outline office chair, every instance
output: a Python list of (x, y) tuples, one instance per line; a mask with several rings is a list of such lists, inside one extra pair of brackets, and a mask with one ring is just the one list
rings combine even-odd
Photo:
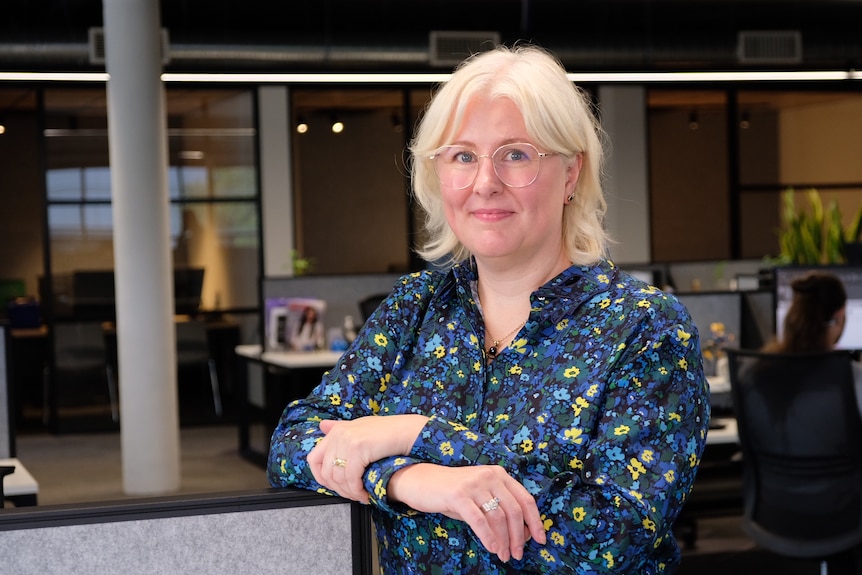
[(197, 366), (205, 367), (208, 371), (213, 402), (214, 411), (217, 416), (221, 416), (223, 412), (217, 371), (215, 361), (210, 353), (205, 323), (199, 320), (177, 321), (176, 324), (177, 365), (179, 369)]
[(100, 321), (89, 321), (70, 323), (55, 323), (53, 327), (55, 378), (60, 379), (70, 379), (105, 378), (112, 421), (116, 424), (119, 420), (118, 389), (113, 367), (108, 359), (108, 354), (104, 330)]
[(365, 322), (383, 301), (388, 297), (389, 293), (382, 293), (380, 294), (376, 294), (370, 295), (360, 300), (359, 305), (362, 316), (363, 322)]
[(732, 394), (743, 456), (743, 482), (744, 494), (743, 529), (760, 547), (783, 556), (819, 560), (823, 575), (862, 542), (862, 421), (857, 404), (850, 353), (840, 351), (812, 354), (771, 354), (737, 349), (728, 351)]

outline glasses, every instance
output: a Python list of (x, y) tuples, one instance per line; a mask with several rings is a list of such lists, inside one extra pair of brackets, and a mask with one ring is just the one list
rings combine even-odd
[(438, 178), (443, 185), (455, 189), (465, 189), (473, 184), (477, 176), (480, 158), (490, 158), (497, 177), (508, 187), (519, 188), (529, 186), (536, 180), (540, 171), (542, 158), (556, 153), (552, 152), (541, 153), (530, 143), (511, 143), (499, 147), (491, 154), (481, 155), (467, 147), (454, 145), (440, 147), (430, 156)]

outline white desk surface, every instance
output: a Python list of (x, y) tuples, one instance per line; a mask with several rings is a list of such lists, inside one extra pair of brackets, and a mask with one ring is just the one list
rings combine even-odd
[(712, 424), (719, 424), (724, 427), (709, 429), (707, 433), (706, 444), (727, 444), (739, 442), (737, 423), (736, 419), (732, 417), (712, 418)]
[(0, 459), (0, 466), (15, 466), (15, 471), (3, 479), (3, 491), (5, 496), (29, 495), (38, 493), (38, 484), (35, 479), (21, 463), (17, 458), (9, 458), (5, 459)]
[(257, 360), (267, 364), (285, 368), (300, 368), (333, 367), (344, 353), (339, 351), (320, 350), (307, 352), (287, 351), (262, 351), (261, 346), (256, 344), (249, 345), (238, 345), (235, 349), (235, 354), (248, 359)]

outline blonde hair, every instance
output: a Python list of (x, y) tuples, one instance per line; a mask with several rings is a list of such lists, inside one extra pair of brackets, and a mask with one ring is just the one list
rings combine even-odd
[(437, 148), (450, 142), (463, 121), (467, 104), (476, 95), (510, 99), (522, 113), (529, 137), (540, 147), (559, 154), (573, 164), (580, 153), (582, 164), (573, 200), (566, 205), (563, 214), (563, 242), (569, 259), (577, 265), (593, 264), (605, 254), (608, 240), (603, 225), (606, 206), (601, 186), (603, 164), (602, 131), (590, 108), (588, 96), (568, 79), (561, 63), (548, 52), (536, 46), (522, 45), (510, 48), (502, 46), (473, 56), (461, 63), (448, 81), (440, 87), (426, 109), (410, 146), (412, 183), (414, 196), (425, 212), (426, 241), (417, 251), (425, 260), (434, 261), (446, 258), (458, 262), (471, 255), (454, 234), (446, 219), (438, 181), (430, 157)]

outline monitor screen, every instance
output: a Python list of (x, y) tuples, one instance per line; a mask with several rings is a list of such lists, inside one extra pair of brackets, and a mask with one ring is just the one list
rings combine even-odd
[(792, 292), (791, 283), (794, 279), (803, 275), (812, 270), (820, 270), (832, 273), (841, 279), (844, 284), (847, 294), (846, 320), (844, 331), (836, 347), (840, 349), (862, 350), (862, 266), (788, 266), (774, 268), (775, 312), (775, 324), (778, 338), (782, 337), (784, 319), (792, 300)]

